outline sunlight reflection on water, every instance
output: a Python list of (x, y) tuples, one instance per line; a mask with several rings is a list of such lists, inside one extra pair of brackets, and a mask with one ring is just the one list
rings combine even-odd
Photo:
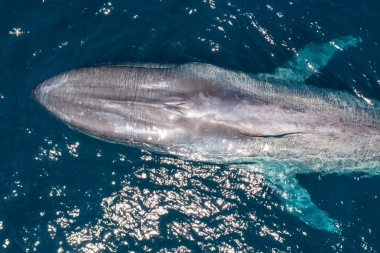
[[(132, 239), (139, 244), (145, 245), (147, 253), (153, 249), (151, 243), (158, 238), (169, 240), (182, 240), (194, 241), (197, 237), (198, 245), (202, 250), (211, 250), (215, 249), (214, 241), (227, 236), (239, 234), (240, 239), (235, 239), (232, 245), (228, 243), (223, 243), (217, 247), (220, 251), (235, 248), (237, 244), (239, 249), (245, 251), (252, 249), (246, 242), (245, 233), (255, 227), (256, 233), (261, 236), (268, 236), (280, 242), (284, 240), (283, 235), (290, 234), (279, 225), (273, 224), (265, 224), (260, 214), (253, 210), (247, 212), (247, 219), (242, 219), (236, 211), (253, 199), (262, 203), (269, 210), (282, 207), (263, 192), (263, 180), (262, 176), (243, 170), (230, 168), (226, 170), (214, 165), (205, 165), (197, 166), (179, 159), (167, 158), (158, 159), (144, 154), (141, 159), (148, 161), (158, 161), (158, 165), (151, 167), (151, 164), (134, 169), (132, 173), (125, 175), (118, 191), (103, 199), (101, 203), (102, 213), (101, 217), (90, 220), (84, 225), (75, 228), (73, 232), (66, 233), (67, 241), (72, 248), (81, 252), (100, 251), (106, 249), (112, 252), (130, 244)], [(80, 214), (79, 208), (65, 214), (61, 212), (55, 222), (62, 230), (68, 227)], [(167, 248), (163, 244), (159, 251), (191, 252), (184, 246), (175, 249)], [(55, 231), (57, 227), (49, 226), (50, 230)]]

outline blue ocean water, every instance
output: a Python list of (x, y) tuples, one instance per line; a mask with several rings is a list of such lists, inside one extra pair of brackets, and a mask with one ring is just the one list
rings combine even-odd
[(309, 193), (313, 202), (321, 209), (340, 222), (341, 233), (333, 233), (315, 229), (284, 210), (282, 202), (259, 174), (219, 165), (192, 162), (169, 156), (163, 156), (136, 149), (91, 138), (69, 128), (38, 105), (31, 95), (31, 90), (44, 80), (66, 70), (109, 63), (142, 62), (175, 63), (204, 62), (234, 70), (251, 73), (270, 72), (283, 64), (302, 48), (311, 43), (323, 43), (349, 35), (362, 38), (360, 44), (334, 56), (326, 67), (307, 80), (308, 85), (346, 91), (368, 98), (380, 100), (380, 32), (378, 28), (380, 5), (377, 1), (316, 0), (300, 1), (225, 1), (209, 0), (187, 1), (72, 1), (13, 1), (5, 0), (0, 11), (2, 21), (0, 25), (0, 113), (2, 121), (0, 128), (0, 252), (349, 252), (380, 252), (380, 178), (362, 175), (310, 174), (297, 176), (298, 181)]

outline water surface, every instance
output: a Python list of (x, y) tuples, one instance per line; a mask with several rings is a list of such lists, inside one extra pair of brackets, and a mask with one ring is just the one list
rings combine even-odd
[(31, 96), (31, 91), (35, 86), (53, 75), (71, 69), (108, 63), (141, 62), (175, 63), (202, 62), (249, 73), (271, 72), (309, 43), (323, 43), (349, 35), (362, 38), (362, 42), (356, 47), (335, 55), (324, 69), (306, 81), (309, 85), (336, 90), (346, 90), (357, 96), (380, 100), (379, 50), (380, 32), (378, 28), (380, 4), (375, 1), (324, 0), (292, 1), (269, 0), (263, 1), (220, 1), (214, 0), (182, 1), (52, 1), (6, 0), (1, 7), (0, 42), (0, 114), (1, 118), (0, 131), (0, 252), (265, 252), (380, 252), (380, 178), (362, 175), (312, 174), (296, 176), (300, 183), (310, 194), (313, 202), (341, 223), (342, 233), (334, 234), (313, 228), (286, 212), (281, 201), (265, 183), (260, 175), (247, 171), (204, 163), (196, 163), (105, 142), (86, 136), (69, 128), (38, 105)]

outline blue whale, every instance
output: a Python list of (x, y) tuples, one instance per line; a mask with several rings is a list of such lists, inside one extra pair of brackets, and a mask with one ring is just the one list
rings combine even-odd
[(356, 45), (361, 40), (353, 37), (345, 37), (323, 44), (311, 44), (301, 50), (290, 60), (272, 73), (250, 74), (229, 70), (208, 64), (194, 63), (179, 65), (145, 64), (133, 64), (91, 67), (72, 70), (55, 76), (38, 85), (33, 92), (37, 101), (55, 116), (73, 128), (97, 138), (163, 154), (168, 154), (195, 161), (202, 161), (244, 168), (263, 175), (264, 179), (283, 201), (287, 210), (315, 228), (336, 232), (340, 230), (338, 222), (313, 204), (307, 191), (299, 185), (294, 176), (299, 173), (348, 173), (357, 172), (378, 173), (380, 157), (379, 102), (365, 97), (359, 93), (355, 96), (347, 92), (316, 88), (305, 84), (305, 80), (327, 64), (329, 60), (335, 53)]

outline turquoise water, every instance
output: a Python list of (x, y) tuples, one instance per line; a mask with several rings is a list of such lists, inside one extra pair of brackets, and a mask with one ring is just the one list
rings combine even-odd
[(273, 252), (380, 252), (380, 246), (380, 178), (362, 175), (315, 174), (297, 175), (298, 181), (308, 192), (316, 205), (340, 223), (341, 233), (333, 233), (315, 229), (284, 210), (282, 202), (260, 175), (244, 170), (211, 164), (191, 162), (97, 140), (72, 130), (38, 105), (31, 95), (31, 90), (40, 83), (53, 75), (71, 69), (108, 63), (139, 62), (177, 63), (202, 62), (249, 73), (271, 72), (284, 63), (309, 43), (323, 43), (349, 35), (361, 38), (362, 42), (333, 57), (324, 69), (307, 80), (308, 85), (347, 91), (367, 98), (380, 100), (379, 51), (380, 32), (378, 28), (380, 5), (374, 1), (226, 1), (87, 1), (44, 1), (5, 1), (0, 11), (2, 19), (0, 26), (0, 67), (2, 71), (0, 78), (0, 136), (2, 140), (0, 152), (0, 252)]

